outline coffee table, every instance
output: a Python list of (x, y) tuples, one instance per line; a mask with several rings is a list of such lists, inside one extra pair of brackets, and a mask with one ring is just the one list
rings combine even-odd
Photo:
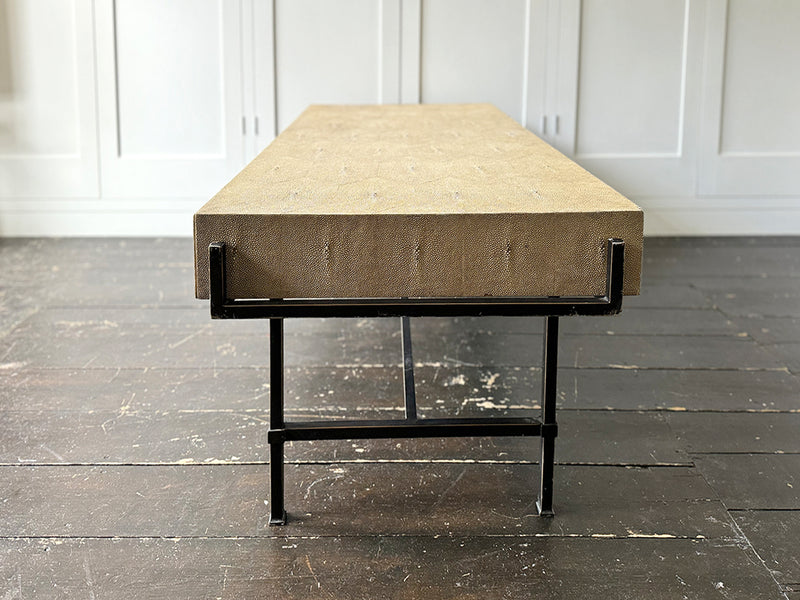
[[(541, 516), (552, 516), (558, 334), (559, 317), (575, 315), (608, 315), (620, 312), (623, 296), (639, 293), (643, 228), (643, 212), (634, 204), (489, 104), (463, 105), (311, 106), (194, 216), (196, 297), (210, 300), (212, 319), (270, 318), (270, 525), (285, 524), (283, 443), (303, 440), (483, 436), (540, 436), (540, 476), (537, 507)], [(409, 317), (464, 315), (542, 316), (544, 320), (541, 417), (420, 418), (417, 413)], [(283, 319), (306, 317), (400, 317), (406, 418), (382, 420), (287, 421), (284, 417)]]

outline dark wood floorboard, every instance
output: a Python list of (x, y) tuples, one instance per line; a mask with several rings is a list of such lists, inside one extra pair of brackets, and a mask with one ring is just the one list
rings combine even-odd
[(562, 369), (559, 374), (564, 407), (603, 408), (611, 410), (650, 409), (674, 411), (800, 411), (800, 379), (787, 371), (771, 371), (656, 369), (652, 370), (632, 369)]
[(643, 276), (643, 285), (638, 296), (626, 297), (623, 302), (624, 308), (673, 309), (714, 309), (713, 304), (707, 295), (693, 286), (692, 280), (659, 279), (649, 276), (646, 266), (644, 267)]
[(694, 456), (694, 463), (725, 504), (730, 509), (785, 509), (800, 510), (800, 454), (706, 454)]
[(732, 321), (736, 327), (757, 341), (764, 344), (771, 344), (793, 342), (800, 342), (800, 318), (794, 317), (768, 317), (757, 316), (753, 317), (733, 317)]
[(538, 598), (545, 600), (584, 598), (673, 600), (677, 598), (727, 598), (733, 600), (776, 600), (784, 597), (761, 563), (739, 547), (706, 540), (552, 538), (548, 537), (498, 537), (341, 536), (252, 539), (38, 539), (0, 540), (0, 573), (7, 589), (23, 597), (49, 598), (86, 597), (125, 599), (156, 598), (201, 598), (244, 599), (267, 598), (371, 600), (376, 598), (509, 599)]
[[(89, 466), (2, 467), (2, 488), (13, 492), (3, 507), (5, 519), (0, 525), (0, 537), (77, 536), (197, 536), (364, 535), (482, 535), (521, 534), (649, 536), (735, 539), (737, 535), (723, 507), (705, 480), (691, 467), (640, 468), (568, 466), (557, 467), (559, 500), (558, 519), (539, 519), (534, 506), (538, 466), (514, 464), (386, 463), (349, 464), (328, 462), (324, 464), (286, 465), (286, 506), (292, 520), (283, 528), (268, 527), (268, 484), (263, 465)], [(626, 490), (626, 498), (621, 502), (619, 489)]]
[[(268, 455), (268, 413), (263, 411), (219, 411), (213, 410), (166, 412), (139, 411), (124, 403), (115, 411), (70, 412), (50, 411), (0, 411), (0, 464), (54, 463), (65, 464), (122, 463), (152, 464), (265, 462)], [(562, 431), (557, 460), (566, 464), (652, 465), (677, 465), (691, 462), (665, 421), (657, 413), (564, 411), (561, 418)], [(303, 461), (347, 460), (352, 461), (401, 459), (410, 460), (460, 460), (538, 463), (539, 438), (508, 438), (470, 438), (403, 440), (365, 440), (356, 446), (328, 441), (297, 443), (287, 449), (287, 459)], [(366, 419), (402, 418), (402, 411), (384, 412), (350, 410), (351, 414)], [(443, 417), (453, 411), (442, 409), (426, 412), (424, 416)], [(295, 414), (289, 411), (287, 417), (302, 420), (319, 417), (307, 413)], [(460, 412), (466, 416), (486, 416), (479, 409)], [(504, 413), (533, 416), (533, 410)], [(609, 430), (620, 432), (615, 439), (606, 435)]]
[(681, 413), (670, 413), (666, 418), (687, 451), (707, 453), (800, 453), (800, 413), (754, 413), (749, 414), (731, 413), (703, 413), (699, 414)]
[[(718, 310), (700, 308), (643, 308), (626, 306), (622, 313), (601, 319), (590, 317), (576, 317), (564, 320), (559, 333), (563, 335), (605, 334), (629, 335), (642, 334), (677, 335), (737, 335), (741, 330)], [(427, 335), (438, 335), (458, 338), (467, 334), (494, 336), (508, 334), (541, 334), (543, 329), (542, 319), (534, 317), (462, 317), (458, 318), (419, 318), (412, 321), (414, 336)], [(306, 332), (329, 330), (341, 332), (342, 324), (337, 319), (313, 321), (302, 329)], [(363, 320), (370, 327), (375, 321), (392, 324), (391, 320)]]
[(797, 238), (776, 242), (751, 237), (750, 243), (742, 244), (735, 240), (725, 245), (718, 245), (700, 240), (694, 242), (686, 240), (664, 240), (662, 247), (654, 240), (647, 240), (643, 263), (643, 270), (646, 277), (673, 277), (700, 276), (705, 279), (725, 277), (738, 278), (743, 276), (760, 277), (800, 277), (800, 247), (797, 243)]
[(796, 317), (800, 311), (800, 276), (789, 277), (778, 276), (774, 277), (730, 278), (709, 278), (695, 282), (696, 287), (707, 296), (715, 307), (728, 316)]
[(779, 582), (800, 592), (800, 511), (745, 511), (733, 513), (734, 519), (761, 558)]
[[(23, 363), (27, 366), (144, 368), (153, 367), (250, 367), (267, 365), (266, 324), (259, 321), (211, 321), (204, 312), (194, 309), (53, 308), (37, 311), (0, 341), (0, 356), (6, 361)], [(775, 359), (744, 333), (738, 335), (722, 321), (715, 329), (719, 335), (682, 334), (663, 335), (664, 321), (655, 321), (654, 333), (615, 335), (612, 318), (608, 318), (606, 333), (602, 327), (584, 335), (564, 335), (559, 357), (563, 365), (576, 367), (639, 366), (647, 368), (711, 368), (750, 369), (785, 368), (785, 364)], [(486, 364), (485, 357), (492, 356), (494, 364), (505, 366), (529, 366), (539, 364), (541, 350), (533, 334), (458, 330), (456, 326), (426, 326), (415, 322), (413, 331), (423, 333), (415, 347), (415, 359), (421, 363)], [(358, 364), (395, 364), (399, 345), (399, 327), (389, 328), (381, 338), (375, 335), (377, 327), (348, 329), (341, 324), (338, 331), (320, 335), (287, 334), (286, 361), (289, 366), (328, 366)], [(643, 331), (645, 323), (639, 323), (633, 330)], [(681, 311), (677, 311), (676, 321), (683, 322)], [(692, 337), (692, 344), (687, 344), (685, 337)]]
[[(296, 442), (286, 447), (286, 503), (291, 522), (283, 528), (268, 527), (269, 327), (262, 321), (211, 321), (207, 303), (193, 300), (193, 249), (189, 239), (0, 239), (0, 590), (0, 598), (565, 598), (800, 598), (800, 320), (800, 238), (680, 238), (646, 240), (641, 296), (625, 298), (623, 313), (616, 317), (562, 319), (558, 396), (560, 433), (556, 444), (555, 519), (535, 517), (538, 438), (501, 438)], [(522, 318), (412, 319), (419, 413), (421, 417), (535, 415), (539, 409), (542, 320)], [(403, 398), (398, 319), (327, 319), (286, 321), (286, 413), (288, 419), (401, 418)]]
[(783, 362), (792, 373), (800, 375), (800, 343), (788, 343), (784, 344), (776, 344), (769, 346), (765, 346), (765, 349), (779, 361)]
[[(267, 368), (106, 368), (68, 369), (15, 366), (0, 370), (0, 401), (5, 410), (112, 410), (126, 404), (138, 410), (265, 410), (269, 391)], [(785, 371), (686, 370), (674, 369), (576, 369), (562, 366), (559, 372), (559, 404), (565, 408), (609, 410), (732, 411), (800, 411), (800, 379)], [(348, 410), (398, 410), (402, 402), (402, 371), (398, 367), (299, 367), (286, 369), (287, 409), (296, 413), (346, 414)], [(463, 408), (526, 408), (539, 406), (540, 370), (520, 367), (418, 366), (415, 370), (420, 408), (444, 405), (457, 412)]]

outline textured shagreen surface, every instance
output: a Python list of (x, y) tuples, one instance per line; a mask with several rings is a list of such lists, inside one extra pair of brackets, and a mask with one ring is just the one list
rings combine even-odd
[(595, 295), (605, 290), (606, 239), (620, 237), (626, 242), (624, 293), (638, 294), (641, 265), (643, 214), (637, 206), (490, 105), (477, 105), (312, 106), (194, 216), (196, 296), (208, 298), (208, 244), (219, 240), (228, 246), (227, 289), (230, 298), (353, 297), (421, 297)]

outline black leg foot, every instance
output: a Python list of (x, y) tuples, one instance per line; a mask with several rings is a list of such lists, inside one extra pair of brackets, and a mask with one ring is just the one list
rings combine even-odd
[(541, 439), (541, 450), (540, 465), (541, 473), (538, 499), (536, 503), (538, 514), (543, 517), (552, 517), (554, 513), (552, 505), (553, 501), (553, 482), (554, 460), (554, 438), (544, 435)]
[(270, 449), (270, 525), (285, 525), (287, 516), (284, 507), (284, 479), (283, 456), (283, 443), (271, 443)]
[(287, 514), (285, 510), (283, 510), (281, 515), (277, 516), (271, 514), (269, 522), (269, 526), (281, 526), (287, 524)]
[(548, 510), (542, 510), (541, 500), (537, 500), (536, 505), (538, 516), (547, 518), (554, 517), (554, 512), (552, 509)]

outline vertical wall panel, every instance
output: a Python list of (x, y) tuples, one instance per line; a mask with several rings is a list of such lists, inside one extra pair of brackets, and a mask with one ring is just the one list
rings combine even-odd
[[(700, 125), (699, 104), (703, 88), (703, 40), (705, 4), (699, 0), (567, 0), (550, 4), (559, 11), (564, 43), (557, 52), (557, 116), (561, 116), (559, 132), (549, 139), (590, 171), (623, 193), (639, 201), (644, 198), (685, 197), (694, 195), (697, 178), (697, 133)], [(573, 75), (572, 86), (567, 85), (570, 70)]]
[(276, 95), (278, 130), (283, 130), (310, 104), (340, 103), (373, 104), (379, 101), (381, 54), (379, 50), (381, 28), (379, 18), (380, 3), (373, 0), (344, 0), (333, 2), (326, 0), (276, 0), (275, 15), (275, 36), (277, 83)]
[(123, 0), (116, 3), (115, 19), (117, 82), (119, 121), (119, 154), (123, 157), (134, 155), (221, 155), (224, 151), (222, 112), (224, 97), (221, 60), (223, 55), (221, 21), (217, 3), (197, 0)]
[[(248, 161), (270, 143), (277, 133), (276, 108), (275, 35), (275, 0), (250, 0), (252, 19), (244, 38), (251, 37), (250, 49), (253, 55), (249, 58), (252, 68), (252, 80), (249, 84), (252, 90), (253, 96), (250, 100), (245, 89), (245, 105), (249, 101), (253, 107), (255, 120), (253, 130), (253, 143), (250, 147), (247, 158)], [(245, 70), (245, 85), (249, 74)], [(245, 60), (248, 60), (246, 46), (245, 47)]]
[(401, 31), (400, 42), (401, 46), (400, 63), (400, 77), (401, 81), (400, 102), (415, 104), (420, 102), (421, 32), (421, 0), (401, 0), (401, 20), (400, 25)]
[(490, 102), (520, 122), (523, 118), (524, 89), (527, 83), (525, 54), (527, 50), (526, 0), (423, 0), (422, 11), (421, 100), (426, 103)]
[(227, 182), (243, 165), (243, 110), (241, 2), (216, 0), (97, 0), (96, 8), (102, 187), (105, 196), (115, 198), (208, 198)]
[(707, 32), (707, 74), (705, 84), (700, 192), (709, 195), (751, 195), (800, 197), (800, 69), (800, 3), (792, 0), (709, 0), (709, 16)]
[(31, 197), (97, 195), (97, 187), (93, 51), (91, 40), (91, 3), (82, 0), (55, 2), (43, 0), (0, 0), (0, 197)]
[[(76, 49), (74, 3), (66, 2), (52, 5), (36, 0), (29, 2), (3, 0), (0, 4), (0, 154), (64, 154), (77, 153), (79, 143), (77, 82), (75, 76)], [(48, 44), (41, 44), (42, 39), (48, 40)]]
[(722, 113), (721, 149), (723, 153), (765, 153), (800, 152), (800, 7), (795, 0), (731, 0), (728, 11)]
[(686, 41), (685, 2), (676, 0), (606, 0), (602, 2), (582, 2), (578, 108), (576, 154), (679, 154), (682, 122), (683, 60)]

